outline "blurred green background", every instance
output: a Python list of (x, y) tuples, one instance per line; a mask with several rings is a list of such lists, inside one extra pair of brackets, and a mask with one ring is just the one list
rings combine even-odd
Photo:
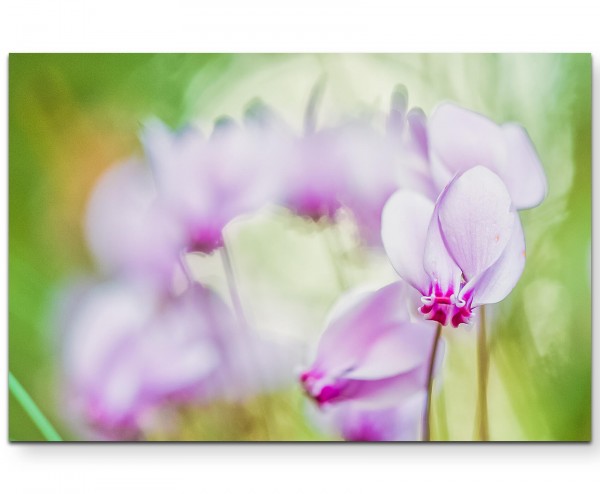
[[(490, 428), (492, 440), (589, 440), (591, 436), (591, 58), (588, 54), (502, 55), (365, 55), (11, 54), (9, 68), (9, 367), (66, 439), (77, 439), (62, 405), (59, 369), (60, 330), (51, 321), (58, 290), (71, 278), (94, 271), (82, 237), (82, 215), (90, 189), (104, 168), (139, 151), (138, 130), (147, 117), (156, 116), (175, 127), (192, 119), (209, 132), (212, 121), (224, 113), (238, 119), (249, 102), (257, 96), (280, 112), (294, 128), (300, 129), (310, 89), (324, 75), (327, 83), (318, 123), (333, 123), (350, 114), (382, 119), (393, 87), (400, 82), (408, 87), (411, 106), (421, 106), (428, 115), (439, 101), (449, 99), (501, 121), (518, 121), (526, 127), (544, 164), (549, 184), (548, 198), (539, 208), (521, 213), (529, 249), (525, 273), (511, 296), (493, 308), (489, 402)], [(308, 347), (316, 340), (328, 308), (345, 288), (366, 283), (378, 286), (396, 279), (384, 256), (359, 249), (347, 225), (341, 225), (332, 246), (329, 233), (284, 215), (263, 214), (226, 231), (248, 316), (262, 331), (284, 334)], [(182, 409), (185, 427), (176, 437), (157, 433), (150, 439), (261, 439), (259, 415), (267, 405), (275, 418), (269, 428), (269, 439), (290, 440), (321, 439), (305, 416), (305, 401), (296, 385), (278, 394), (249, 404), (233, 430), (226, 414)], [(468, 440), (473, 438), (476, 388), (474, 331), (446, 329), (447, 344), (442, 391), (434, 401), (433, 439)], [(40, 433), (11, 395), (9, 409), (10, 440), (43, 440)], [(199, 277), (226, 293), (221, 274), (208, 260), (194, 267)], [(331, 254), (340, 261), (333, 267)]]

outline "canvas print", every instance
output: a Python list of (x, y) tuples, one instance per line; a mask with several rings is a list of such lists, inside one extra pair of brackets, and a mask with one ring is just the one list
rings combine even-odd
[(9, 441), (66, 441), (368, 441), (589, 441), (591, 437), (591, 57), (583, 54), (14, 54), (9, 58)]

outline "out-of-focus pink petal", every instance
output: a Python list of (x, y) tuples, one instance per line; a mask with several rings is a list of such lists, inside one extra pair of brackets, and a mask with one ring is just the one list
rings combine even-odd
[(128, 437), (135, 433), (145, 412), (176, 396), (194, 397), (219, 362), (221, 357), (211, 333), (219, 328), (213, 328), (203, 305), (188, 292), (179, 297), (165, 299), (164, 294), (146, 285), (115, 281), (95, 286), (79, 298), (79, 303), (66, 322), (64, 351), (65, 371), (76, 413), (80, 414), (97, 429), (113, 437), (123, 433)]
[(339, 410), (332, 410), (333, 418), (339, 432), (346, 441), (366, 441), (371, 442), (378, 441), (417, 441), (420, 436), (420, 428), (422, 423), (426, 400), (426, 392), (421, 392), (406, 400), (398, 406), (379, 410), (365, 409), (351, 404), (339, 406)]
[(409, 190), (400, 190), (390, 198), (383, 209), (382, 218), (382, 239), (385, 250), (394, 268), (401, 278), (425, 295), (428, 290), (430, 283), (429, 278), (423, 267), (423, 258), (426, 242), (427, 229), (435, 206), (430, 200), (419, 194)]
[(381, 379), (370, 380), (348, 379), (344, 384), (339, 395), (328, 401), (332, 406), (338, 403), (347, 402), (351, 402), (360, 403), (362, 407), (373, 409), (379, 409), (394, 406), (403, 401), (426, 389), (426, 384), (428, 372), (425, 365), (421, 365), (408, 372)]
[(440, 229), (449, 252), (462, 271), (467, 281), (477, 276), (499, 259), (512, 235), (516, 214), (512, 209), (511, 198), (502, 180), (494, 173), (487, 168), (479, 166), (465, 172), (450, 184), (438, 202)]
[(546, 196), (547, 185), (544, 170), (534, 147), (525, 129), (517, 124), (510, 123), (502, 126), (502, 130), (507, 143), (508, 155), (505, 169), (501, 175), (510, 193), (516, 209), (524, 209), (531, 208), (540, 204)]
[(429, 139), (427, 127), (427, 117), (421, 108), (414, 108), (408, 113), (407, 117), (410, 139), (410, 141), (421, 157), (426, 160), (429, 154)]
[[(371, 348), (383, 334), (397, 330), (400, 324), (409, 320), (409, 315), (405, 297), (407, 287), (402, 281), (388, 285), (374, 293), (370, 293), (363, 296), (351, 293), (342, 298), (334, 307), (327, 326), (321, 337), (316, 357), (315, 366), (331, 375), (342, 374), (352, 369), (356, 369), (363, 363)], [(402, 362), (397, 360), (396, 365), (403, 366)]]
[(430, 149), (435, 158), (440, 161), (449, 172), (451, 176), (479, 165), (485, 166), (498, 173), (506, 159), (506, 148), (504, 136), (499, 126), (485, 116), (450, 103), (443, 103), (436, 108), (429, 120), (429, 127)]
[(400, 84), (394, 88), (391, 97), (390, 106), (390, 110), (387, 124), (388, 132), (396, 136), (400, 137), (406, 125), (406, 119), (408, 107), (408, 91), (405, 85)]
[[(487, 304), (496, 303), (504, 299), (512, 290), (518, 281), (524, 269), (526, 255), (525, 246), (525, 239), (520, 220), (517, 216), (514, 223), (512, 234), (508, 243), (499, 259), (486, 270), (477, 278), (474, 279), (473, 288), (473, 305), (476, 306)], [(470, 288), (466, 285), (465, 292)]]
[(363, 407), (381, 408), (395, 406), (402, 400), (424, 389), (435, 331), (435, 325), (431, 323), (416, 323), (410, 322), (406, 308), (408, 286), (403, 281), (383, 288), (367, 297), (352, 296), (355, 306), (343, 302), (323, 334), (314, 364), (299, 377), (307, 393), (318, 403), (323, 406), (350, 401), (360, 402)]
[(370, 346), (360, 365), (345, 374), (346, 379), (378, 379), (408, 371), (423, 364), (431, 350), (435, 336), (435, 324), (426, 322), (417, 323), (407, 322), (394, 327), (383, 334)]
[(476, 166), (484, 166), (498, 175), (505, 183), (516, 209), (526, 209), (538, 205), (545, 197), (547, 184), (543, 169), (533, 145), (525, 129), (517, 124), (509, 123), (501, 126), (482, 115), (450, 103), (444, 103), (436, 108), (429, 122), (430, 152), (433, 176), (440, 190), (454, 174), (462, 172)]
[(148, 170), (140, 162), (132, 161), (116, 165), (108, 170), (99, 180), (92, 194), (87, 207), (85, 222), (85, 232), (88, 245), (99, 264), (105, 271), (141, 275), (168, 282), (171, 278), (182, 242), (181, 233), (177, 225), (172, 222), (161, 208), (155, 206), (156, 195), (153, 180)]

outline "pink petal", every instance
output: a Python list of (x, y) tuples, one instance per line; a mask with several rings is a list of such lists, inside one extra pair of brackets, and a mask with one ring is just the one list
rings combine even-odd
[(108, 272), (121, 271), (128, 274), (133, 273), (163, 281), (170, 280), (179, 250), (182, 244), (181, 235), (177, 225), (155, 203), (155, 191), (152, 178), (148, 170), (139, 162), (132, 161), (116, 165), (107, 170), (97, 183), (92, 194), (87, 207), (85, 222), (85, 233), (89, 248), (101, 267)]
[(325, 412), (325, 419), (330, 421), (333, 429), (338, 431), (346, 441), (416, 441), (419, 437), (419, 432), (426, 401), (426, 393), (423, 391), (392, 408), (376, 409), (366, 409), (351, 403), (338, 405)]
[(520, 277), (523, 271), (526, 257), (525, 246), (525, 240), (520, 220), (517, 217), (514, 222), (512, 235), (507, 245), (499, 259), (482, 274), (473, 284), (473, 305), (477, 306), (485, 304), (496, 303), (504, 299), (513, 289)]
[(352, 371), (346, 373), (344, 377), (351, 379), (379, 379), (396, 374), (404, 373), (427, 363), (435, 336), (436, 324), (425, 322), (415, 323), (408, 322), (395, 326), (386, 332), (371, 345), (361, 360)]
[(391, 96), (390, 113), (388, 119), (388, 131), (400, 136), (405, 126), (406, 114), (408, 107), (408, 91), (405, 85), (401, 85), (396, 86)]
[(455, 287), (459, 286), (460, 280), (462, 274), (460, 269), (448, 251), (439, 224), (439, 206), (447, 190), (445, 188), (437, 202), (428, 228), (424, 253), (424, 259), (423, 263), (425, 271), (428, 273), (430, 280), (434, 282), (444, 292), (450, 287)]
[(431, 164), (434, 177), (439, 187), (443, 187), (451, 176), (479, 165), (488, 168), (500, 176), (505, 183), (516, 209), (524, 209), (536, 206), (545, 198), (547, 185), (544, 171), (531, 141), (525, 129), (519, 125), (510, 123), (501, 126), (482, 115), (449, 103), (438, 106), (431, 118), (428, 126), (431, 149)]
[(542, 165), (526, 130), (518, 124), (506, 124), (501, 127), (507, 143), (508, 153), (508, 158), (505, 169), (501, 175), (510, 193), (516, 209), (525, 209), (534, 207), (541, 203), (546, 196), (547, 186), (545, 174)]
[(336, 402), (349, 401), (360, 403), (364, 406), (373, 409), (395, 406), (400, 402), (409, 398), (426, 389), (426, 384), (428, 373), (428, 366), (419, 366), (409, 372), (396, 375), (387, 378), (374, 380), (348, 380), (340, 396), (331, 401), (332, 404)]
[[(384, 335), (395, 330), (403, 323), (409, 320), (409, 316), (405, 296), (407, 287), (404, 283), (398, 282), (387, 286), (373, 293), (362, 295), (351, 293), (342, 298), (334, 308), (329, 318), (330, 322), (326, 328), (321, 338), (314, 367), (326, 372), (331, 375), (342, 375), (350, 369), (359, 367), (363, 362), (371, 347)], [(402, 362), (396, 361), (396, 367), (403, 366)]]
[(422, 109), (418, 108), (414, 108), (407, 114), (407, 119), (409, 127), (410, 138), (411, 142), (420, 155), (425, 159), (427, 159), (429, 152), (429, 140), (427, 128), (427, 119)]
[(475, 277), (496, 262), (504, 250), (512, 234), (516, 215), (511, 209), (511, 198), (502, 180), (487, 168), (479, 166), (467, 171), (450, 184), (439, 201), (439, 223), (448, 251), (461, 269), (467, 281)]
[(390, 198), (383, 209), (382, 218), (382, 239), (385, 250), (394, 268), (399, 276), (423, 294), (427, 294), (430, 282), (429, 278), (423, 267), (423, 255), (425, 248), (427, 231), (434, 209), (434, 205), (430, 200), (415, 192), (408, 190), (400, 190)]
[[(432, 156), (432, 160), (445, 168), (450, 176), (467, 170), (475, 166), (482, 165), (498, 173), (502, 169), (507, 157), (505, 137), (499, 126), (485, 116), (450, 103), (444, 103), (437, 107), (429, 121), (429, 136)], [(446, 182), (447, 176), (443, 176), (438, 183), (442, 187)]]

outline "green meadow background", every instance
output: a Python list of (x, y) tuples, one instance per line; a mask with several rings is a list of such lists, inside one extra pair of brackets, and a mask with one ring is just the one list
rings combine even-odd
[[(540, 155), (548, 180), (548, 197), (540, 207), (521, 213), (527, 240), (528, 259), (524, 275), (510, 296), (491, 310), (491, 361), (489, 391), (490, 436), (492, 440), (591, 440), (591, 58), (588, 54), (502, 55), (293, 55), (11, 54), (9, 64), (9, 367), (64, 439), (81, 439), (65, 407), (60, 367), (61, 328), (56, 325), (55, 310), (60, 291), (69, 281), (95, 272), (82, 237), (82, 219), (87, 197), (99, 175), (110, 165), (140, 151), (137, 135), (144, 120), (156, 115), (175, 128), (193, 119), (208, 132), (214, 119), (224, 114), (240, 119), (247, 104), (257, 97), (278, 110), (294, 128), (300, 129), (311, 87), (324, 76), (326, 86), (318, 123), (334, 123), (346, 115), (382, 119), (393, 87), (400, 82), (408, 87), (410, 105), (420, 106), (429, 114), (441, 100), (451, 100), (501, 121), (518, 121), (526, 127)], [(259, 330), (291, 338), (307, 350), (316, 340), (328, 309), (344, 289), (368, 283), (376, 287), (396, 279), (384, 256), (363, 251), (344, 224), (333, 235), (289, 216), (263, 213), (226, 231), (246, 311)], [(304, 398), (293, 382), (286, 390), (236, 406), (221, 403), (178, 410), (178, 432), (150, 431), (146, 439), (318, 440), (331, 438), (313, 427)], [(447, 343), (443, 373), (433, 405), (433, 440), (471, 440), (474, 436), (476, 376), (474, 331), (445, 329)], [(14, 441), (36, 441), (45, 439), (11, 394), (9, 405), (9, 438)], [(226, 295), (221, 272), (210, 259), (201, 259), (193, 266), (198, 277)]]

